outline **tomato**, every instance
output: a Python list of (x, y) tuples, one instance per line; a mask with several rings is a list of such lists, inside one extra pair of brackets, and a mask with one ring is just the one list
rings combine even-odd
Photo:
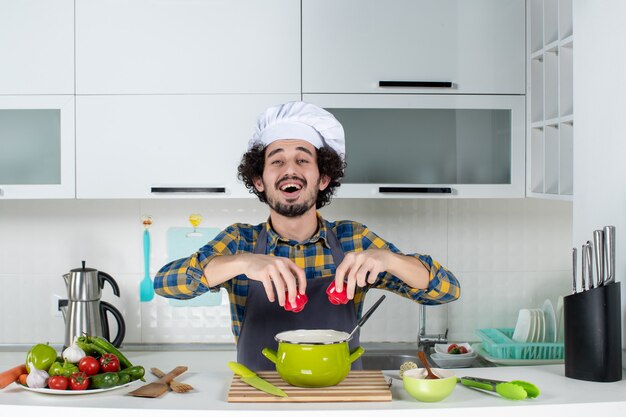
[(116, 355), (109, 353), (103, 355), (100, 359), (100, 365), (102, 372), (106, 373), (107, 372), (116, 372), (120, 370), (120, 364), (119, 360)]
[(71, 390), (84, 390), (88, 388), (89, 384), (89, 378), (85, 372), (78, 372), (71, 375), (69, 382), (69, 386)]
[(464, 346), (458, 346), (459, 352), (459, 353), (463, 354), (468, 353), (468, 349)]
[(84, 372), (89, 376), (96, 375), (100, 370), (100, 364), (96, 358), (89, 356), (84, 356), (79, 362), (78, 367), (79, 371)]
[(53, 376), (49, 378), (48, 382), (48, 386), (50, 389), (61, 390), (67, 390), (69, 381), (66, 377), (59, 375), (55, 376)]
[(455, 353), (450, 351), (453, 351), (451, 350), (458, 349), (458, 345), (454, 343), (453, 343), (449, 345), (447, 351), (449, 353)]

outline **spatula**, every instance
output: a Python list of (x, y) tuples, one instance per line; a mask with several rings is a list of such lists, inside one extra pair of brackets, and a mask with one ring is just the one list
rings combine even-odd
[(177, 376), (185, 372), (188, 368), (185, 366), (178, 366), (157, 381), (148, 384), (128, 393), (128, 395), (135, 396), (153, 398), (159, 397), (163, 394), (168, 391), (168, 383)]
[(149, 268), (150, 250), (150, 236), (147, 227), (144, 231), (143, 237), (144, 259), (144, 278), (140, 284), (140, 302), (148, 302), (152, 300), (154, 296), (153, 284), (152, 280), (150, 276)]

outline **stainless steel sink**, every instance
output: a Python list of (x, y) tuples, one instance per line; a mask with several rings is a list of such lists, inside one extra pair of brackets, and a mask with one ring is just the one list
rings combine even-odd
[[(375, 347), (371, 348), (365, 347), (365, 352), (361, 358), (364, 370), (399, 370), (401, 365), (406, 362), (413, 362), (422, 368), (421, 362), (417, 356), (417, 347), (403, 347), (400, 349), (394, 349)], [(473, 367), (492, 367), (494, 365), (478, 356), (471, 365)], [(440, 367), (430, 356), (430, 352), (426, 354), (430, 367)]]
[(422, 366), (416, 354), (397, 352), (371, 351), (366, 351), (361, 358), (364, 370), (399, 370), (401, 365), (406, 362), (413, 362), (422, 368)]

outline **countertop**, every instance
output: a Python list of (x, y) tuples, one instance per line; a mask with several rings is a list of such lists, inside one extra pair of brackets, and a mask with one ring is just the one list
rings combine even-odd
[[(595, 383), (564, 378), (564, 365), (556, 365), (478, 368), (457, 369), (457, 376), (474, 376), (505, 380), (518, 379), (533, 382), (541, 389), (539, 398), (520, 401), (510, 401), (488, 393), (477, 391), (458, 385), (453, 393), (440, 403), (420, 403), (405, 393), (400, 380), (392, 379), (393, 402), (343, 403), (295, 403), (239, 404), (225, 402), (232, 375), (226, 365), (227, 361), (235, 360), (234, 350), (173, 351), (126, 351), (127, 355), (132, 362), (146, 368), (157, 367), (166, 372), (178, 365), (186, 365), (190, 370), (177, 379), (194, 385), (195, 390), (184, 394), (169, 392), (159, 398), (151, 399), (132, 397), (124, 394), (139, 386), (140, 382), (114, 391), (84, 395), (51, 395), (29, 392), (13, 384), (0, 391), (0, 415), (36, 415), (40, 412), (48, 416), (57, 415), (66, 417), (135, 416), (171, 416), (174, 411), (177, 417), (190, 416), (241, 416), (318, 416), (321, 410), (326, 417), (353, 415), (358, 412), (359, 417), (379, 415), (383, 411), (386, 416), (415, 416), (416, 411), (428, 409), (429, 416), (453, 416), (508, 417), (549, 414), (587, 417), (592, 414), (622, 415), (626, 405), (626, 380), (612, 383)], [(24, 362), (25, 352), (21, 351), (0, 352), (0, 371)], [(383, 371), (387, 376), (398, 375), (397, 370)], [(150, 374), (146, 376), (148, 382), (156, 379)]]

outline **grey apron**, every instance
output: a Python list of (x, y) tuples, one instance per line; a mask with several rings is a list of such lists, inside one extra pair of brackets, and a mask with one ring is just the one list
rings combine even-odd
[[(261, 352), (263, 348), (278, 349), (278, 343), (273, 337), (277, 334), (284, 331), (302, 329), (331, 329), (350, 333), (356, 325), (357, 321), (355, 307), (353, 300), (344, 305), (335, 305), (330, 302), (325, 291), (335, 277), (327, 279), (308, 279), (306, 291), (308, 301), (303, 310), (298, 313), (288, 312), (276, 302), (269, 302), (262, 283), (249, 279), (248, 292), (243, 321), (237, 344), (237, 361), (255, 371), (264, 370), (275, 370), (275, 364), (263, 356)], [(336, 267), (340, 264), (344, 257), (340, 243), (332, 230), (327, 228), (327, 239)], [(268, 235), (264, 226), (258, 237), (254, 250), (254, 254), (266, 254)], [(350, 351), (359, 346), (359, 330), (349, 343)], [(352, 365), (352, 369), (362, 369), (361, 360), (357, 359)]]

